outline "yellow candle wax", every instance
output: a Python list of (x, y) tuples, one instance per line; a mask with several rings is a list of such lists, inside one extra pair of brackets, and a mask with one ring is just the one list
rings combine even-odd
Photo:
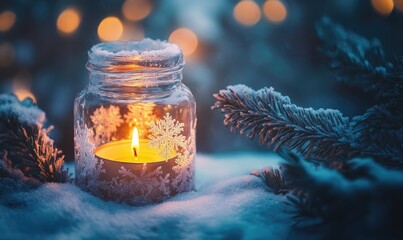
[(139, 144), (139, 149), (137, 157), (134, 156), (132, 145), (132, 139), (126, 139), (128, 140), (113, 141), (105, 144), (95, 149), (94, 154), (99, 158), (112, 161), (128, 163), (149, 163), (160, 162), (165, 161), (169, 159), (175, 157), (176, 154), (172, 154), (168, 159), (161, 157), (157, 150), (151, 148), (147, 144), (149, 140), (147, 139), (140, 139)]

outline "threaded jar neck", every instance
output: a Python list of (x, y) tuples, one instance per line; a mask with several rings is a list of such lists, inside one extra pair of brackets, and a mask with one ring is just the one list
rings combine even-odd
[(182, 71), (184, 64), (183, 54), (177, 45), (159, 40), (144, 39), (140, 41), (100, 43), (92, 47), (88, 52), (89, 59), (86, 66), (90, 73), (90, 78), (89, 89), (95, 91), (115, 93), (138, 93), (145, 94), (149, 92), (167, 91), (171, 88), (180, 83), (182, 78)]

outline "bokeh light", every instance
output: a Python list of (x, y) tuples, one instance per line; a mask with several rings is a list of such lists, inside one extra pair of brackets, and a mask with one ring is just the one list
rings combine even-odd
[(123, 33), (123, 26), (121, 22), (117, 17), (114, 17), (110, 16), (112, 17), (107, 17), (103, 19), (100, 23), (98, 27), (98, 35), (101, 41), (115, 41), (120, 39)]
[(8, 43), (3, 43), (1, 44), (0, 45), (0, 67), (9, 67), (13, 63), (15, 55), (14, 49), (12, 45)]
[(277, 0), (268, 0), (264, 3), (263, 7), (263, 11), (266, 18), (270, 21), (278, 23), (284, 21), (287, 15), (287, 10), (283, 3)]
[(29, 98), (33, 101), (32, 102), (36, 103), (36, 99), (32, 92), (27, 89), (23, 88), (19, 88), (14, 90), (14, 93), (18, 99), (18, 100), (22, 102), (23, 101), (27, 98)]
[(236, 5), (233, 11), (234, 17), (238, 22), (242, 24), (247, 26), (251, 26), (255, 24), (260, 20), (261, 16), (261, 12), (259, 7), (255, 2), (248, 0), (243, 0)]
[(380, 14), (386, 16), (390, 14), (393, 10), (394, 6), (394, 4), (393, 0), (371, 0), (371, 3), (374, 9)]
[(5, 11), (1, 13), (0, 14), (0, 31), (7, 31), (12, 28), (12, 26), (14, 25), (16, 18), (16, 16), (13, 12), (9, 11)]
[(184, 55), (189, 55), (193, 53), (196, 49), (198, 45), (198, 40), (196, 34), (189, 29), (185, 28), (178, 28), (180, 29), (176, 29), (174, 32), (173, 31), (169, 37), (169, 41), (173, 43), (175, 43), (180, 47), (183, 52)]
[(64, 34), (71, 34), (75, 32), (79, 26), (81, 21), (81, 17), (79, 12), (76, 9), (72, 8), (67, 8), (58, 16), (57, 23), (56, 22), (58, 31)]
[(395, 6), (398, 10), (403, 12), (403, 0), (394, 0), (394, 4)]
[(19, 101), (24, 101), (26, 98), (30, 98), (35, 104), (37, 100), (35, 97), (31, 91), (30, 92), (31, 79), (31, 75), (27, 72), (21, 71), (23, 72), (20, 72), (14, 77), (12, 85), (13, 91)]
[(123, 26), (123, 33), (119, 40), (124, 41), (138, 40), (142, 40), (144, 37), (144, 29), (139, 25), (135, 23), (124, 23)]
[(134, 21), (138, 21), (143, 19), (149, 15), (152, 9), (152, 5), (150, 0), (126, 0), (122, 6), (122, 12), (124, 17), (129, 20)]

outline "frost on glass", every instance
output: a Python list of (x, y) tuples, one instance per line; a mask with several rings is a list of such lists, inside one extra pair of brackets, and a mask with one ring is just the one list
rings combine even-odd
[[(120, 167), (111, 167), (107, 160), (98, 159), (93, 153), (96, 147), (105, 142), (115, 140), (120, 127), (126, 130), (125, 125), (131, 126), (132, 121), (124, 123), (119, 107), (113, 106), (105, 107), (101, 106), (95, 110), (89, 119), (92, 124), (91, 130), (84, 123), (82, 127), (77, 122), (75, 133), (76, 155), (76, 183), (85, 190), (95, 195), (105, 199), (137, 205), (160, 201), (179, 193), (192, 190), (194, 186), (193, 174), (194, 170), (193, 162), (195, 154), (195, 129), (173, 118), (170, 113), (166, 113), (163, 117), (157, 120), (155, 116), (144, 124), (148, 126), (148, 144), (158, 152), (165, 161), (154, 163), (122, 163)], [(188, 134), (184, 135), (184, 128), (188, 129)], [(172, 154), (176, 157), (168, 159)]]
[[(153, 121), (158, 117), (153, 113), (153, 109), (155, 105), (156, 104), (148, 103), (147, 104), (135, 105), (128, 105), (128, 111), (124, 116), (125, 121), (129, 126), (131, 128), (136, 127), (140, 129), (147, 129), (147, 123)], [(144, 134), (141, 134), (140, 137), (145, 137)]]
[(148, 126), (150, 127), (149, 131), (152, 133), (147, 136), (151, 140), (147, 143), (153, 148), (156, 149), (163, 158), (166, 159), (173, 154), (172, 151), (176, 150), (180, 147), (185, 147), (185, 137), (181, 133), (183, 129), (184, 124), (177, 121), (170, 116), (167, 112), (163, 119), (155, 122), (153, 120)]
[(102, 106), (95, 110), (91, 117), (90, 117), (93, 125), (94, 135), (94, 140), (96, 144), (111, 140), (113, 135), (117, 130), (119, 126), (124, 122), (120, 114), (120, 110), (118, 107), (112, 106), (105, 108)]

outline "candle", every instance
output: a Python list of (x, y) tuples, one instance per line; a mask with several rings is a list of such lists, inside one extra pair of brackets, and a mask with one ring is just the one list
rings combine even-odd
[(132, 139), (129, 139), (117, 141), (112, 141), (101, 146), (95, 149), (94, 153), (97, 158), (107, 161), (113, 161), (123, 163), (153, 163), (165, 161), (174, 157), (176, 152), (173, 148), (168, 159), (164, 159), (156, 150), (152, 148), (148, 145), (149, 141), (148, 139), (139, 139), (138, 129), (135, 127), (133, 130)]
[[(153, 202), (157, 202), (165, 199), (178, 193), (177, 180), (184, 171), (191, 166), (186, 165), (180, 169), (177, 164), (178, 154), (174, 147), (169, 152), (168, 156), (162, 156), (158, 150), (150, 146), (150, 139), (139, 139), (139, 130), (135, 127), (132, 132), (132, 138), (122, 140), (112, 141), (95, 148), (94, 155), (98, 161), (97, 165), (102, 167), (105, 171), (101, 172), (98, 177), (98, 182), (109, 183), (101, 188), (101, 197), (108, 200), (116, 200), (137, 205)], [(120, 181), (115, 184), (110, 184), (117, 180)], [(182, 157), (189, 157), (182, 154)]]

